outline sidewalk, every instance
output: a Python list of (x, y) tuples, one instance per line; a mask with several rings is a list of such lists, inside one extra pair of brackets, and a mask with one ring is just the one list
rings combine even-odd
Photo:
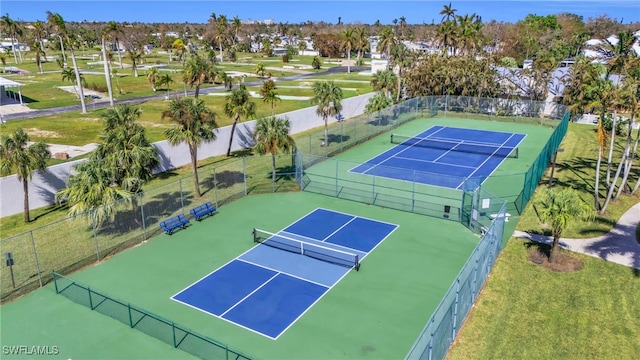
[[(640, 270), (640, 245), (636, 240), (635, 233), (640, 220), (640, 202), (632, 207), (625, 213), (621, 217), (613, 229), (607, 234), (597, 237), (589, 239), (575, 239), (561, 238), (559, 244), (562, 247), (568, 250), (581, 253)], [(513, 236), (551, 245), (553, 241), (552, 237), (543, 235), (531, 234), (516, 230)]]

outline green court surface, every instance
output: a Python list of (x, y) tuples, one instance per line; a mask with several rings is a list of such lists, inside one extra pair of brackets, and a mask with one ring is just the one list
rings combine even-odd
[[(303, 192), (249, 196), (221, 208), (219, 213), (170, 236), (161, 235), (139, 246), (121, 253), (106, 261), (71, 275), (76, 280), (114, 297), (131, 303), (201, 334), (225, 343), (234, 349), (262, 359), (323, 358), (403, 358), (475, 246), (480, 239), (459, 223)], [(398, 224), (399, 228), (364, 259), (359, 272), (352, 271), (330, 291), (277, 340), (272, 340), (171, 300), (170, 297), (253, 246), (251, 231), (253, 227), (271, 231), (278, 231), (318, 207)], [(54, 288), (50, 285), (2, 307), (2, 345), (60, 345), (63, 358), (173, 358), (190, 356), (109, 318), (55, 294)]]
[[(509, 203), (508, 211), (515, 213), (513, 203), (523, 189), (525, 174), (543, 149), (554, 129), (553, 128), (523, 123), (511, 123), (482, 120), (451, 118), (432, 118), (414, 120), (368, 141), (335, 157), (312, 166), (306, 172), (312, 182), (323, 183), (324, 188), (331, 190), (338, 186), (361, 189), (363, 198), (374, 192), (381, 193), (419, 200), (434, 204), (460, 206), (461, 191), (448, 188), (430, 186), (380, 177), (375, 177), (349, 172), (350, 169), (388, 150), (396, 145), (390, 143), (390, 133), (412, 136), (418, 134), (435, 125), (526, 134), (526, 136), (518, 147), (519, 151), (518, 158), (507, 158), (501, 164), (482, 185), (483, 189)], [(307, 156), (304, 161), (308, 162), (311, 156)]]

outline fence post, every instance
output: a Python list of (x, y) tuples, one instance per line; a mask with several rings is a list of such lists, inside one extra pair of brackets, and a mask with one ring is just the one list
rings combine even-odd
[(246, 163), (246, 157), (244, 157), (242, 158), (243, 168), (243, 174), (244, 190), (244, 194), (246, 197), (247, 193), (247, 182)]
[(143, 232), (143, 239), (146, 240), (147, 240), (146, 232), (146, 228), (143, 201), (143, 192), (141, 192), (140, 194), (139, 192), (140, 200), (139, 198), (141, 212), (141, 216)]
[(43, 286), (42, 281), (41, 272), (39, 266), (39, 262), (36, 249), (35, 247), (35, 243), (32, 230), (29, 231), (32, 245), (32, 248), (34, 253), (34, 257), (36, 265), (37, 273), (38, 273), (39, 285), (41, 287)]
[(95, 211), (97, 211), (95, 208), (93, 211), (92, 209), (92, 213), (91, 217), (92, 221), (93, 234), (96, 251), (96, 256), (98, 262), (100, 260), (99, 253), (99, 247), (96, 229), (95, 216)]
[(429, 334), (430, 332), (430, 337), (428, 345), (428, 359), (431, 360), (432, 358), (433, 353), (433, 349), (434, 329), (434, 323), (435, 319), (433, 315), (432, 315), (430, 323), (430, 329)]
[(184, 214), (184, 200), (182, 184), (182, 179), (179, 180), (180, 196), (181, 206), (181, 210)]
[(416, 188), (415, 190), (416, 182), (416, 172), (414, 169), (414, 173), (412, 185), (412, 203), (411, 212), (414, 212), (415, 210), (415, 194)]
[(452, 343), (454, 338), (455, 339), (457, 331), (458, 319), (458, 307), (459, 301), (460, 283), (460, 279), (458, 276), (456, 279), (456, 294), (454, 308), (453, 316), (452, 337)]
[(213, 171), (214, 192), (214, 196), (216, 208), (220, 207), (219, 206), (218, 201), (217, 186), (216, 171), (215, 166), (212, 171)]
[(57, 279), (55, 271), (52, 271), (52, 277), (54, 282), (54, 286), (56, 294), (59, 294), (59, 290), (57, 284)]

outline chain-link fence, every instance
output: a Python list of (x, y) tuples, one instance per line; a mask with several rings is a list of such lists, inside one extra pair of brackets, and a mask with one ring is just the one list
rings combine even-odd
[(162, 341), (176, 348), (202, 359), (225, 360), (230, 359), (247, 360), (253, 358), (238, 351), (231, 349), (226, 345), (210, 338), (196, 333), (169, 320), (163, 318), (148, 311), (124, 301), (119, 300), (99, 291), (56, 273), (52, 273), (56, 292), (77, 303), (117, 320), (130, 327)]
[(489, 274), (501, 249), (501, 243), (503, 234), (506, 209), (506, 205), (504, 202), (502, 208), (497, 212), (497, 216), (486, 230), (482, 238), (437, 307), (431, 316), (406, 357), (407, 360), (421, 360), (444, 359), (462, 324), (469, 312)]
[[(179, 214), (189, 215), (190, 209), (208, 202), (220, 207), (249, 194), (293, 191), (299, 188), (294, 180), (294, 155), (242, 157), (216, 166), (199, 169), (199, 185), (201, 196), (196, 198), (194, 176), (187, 176), (170, 183), (146, 190), (129, 199), (123, 199), (108, 205), (114, 215), (107, 221), (99, 223), (95, 220), (95, 212), (106, 208), (99, 209), (77, 216), (67, 218), (0, 241), (0, 249), (3, 254), (11, 253), (12, 263), (5, 263), (0, 274), (2, 303), (49, 282), (52, 271), (66, 274), (107, 257), (123, 249), (139, 243), (161, 233), (159, 222)], [(275, 176), (272, 170), (275, 159)]]

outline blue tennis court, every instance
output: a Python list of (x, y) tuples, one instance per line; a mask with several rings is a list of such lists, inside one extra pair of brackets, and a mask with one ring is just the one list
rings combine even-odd
[(254, 238), (259, 244), (171, 297), (176, 301), (275, 340), (291, 326), (312, 306), (350, 271), (359, 269), (360, 262), (396, 229), (397, 225), (319, 208), (306, 215), (276, 234), (254, 229)]
[(399, 180), (412, 181), (429, 185), (460, 189), (465, 180), (469, 178), (476, 179), (480, 184), (489, 177), (506, 158), (518, 158), (518, 146), (527, 135), (522, 134), (441, 126), (434, 126), (419, 134), (414, 136), (392, 135), (392, 141), (396, 146), (353, 168), (350, 172), (390, 178)]

